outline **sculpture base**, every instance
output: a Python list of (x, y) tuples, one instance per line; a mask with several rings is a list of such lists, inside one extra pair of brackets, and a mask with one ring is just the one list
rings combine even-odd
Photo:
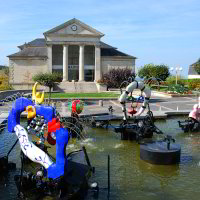
[(153, 164), (164, 165), (168, 165), (175, 164), (180, 162), (181, 149), (180, 145), (171, 143), (169, 148), (168, 150), (168, 146), (167, 142), (161, 141), (157, 141), (155, 142), (149, 143), (145, 143), (140, 145), (140, 158), (145, 161)]

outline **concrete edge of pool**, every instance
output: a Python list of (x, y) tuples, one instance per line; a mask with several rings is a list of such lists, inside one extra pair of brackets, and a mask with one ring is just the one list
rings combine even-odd
[[(155, 120), (156, 119), (165, 119), (172, 116), (177, 116), (188, 115), (190, 111), (191, 110), (183, 110), (181, 111), (155, 111), (153, 112)], [(80, 114), (81, 119), (82, 118), (87, 117), (96, 117), (100, 116), (102, 119), (105, 115), (105, 118), (108, 118), (109, 116), (109, 112), (102, 111), (98, 109), (98, 110), (95, 111), (95, 107), (93, 113), (88, 113)], [(9, 113), (10, 112), (2, 112), (0, 115), (0, 127), (1, 129), (1, 125), (4, 124), (8, 117)], [(112, 114), (114, 115), (110, 115), (110, 119), (108, 120), (122, 120), (123, 116), (123, 114)], [(22, 119), (23, 118), (26, 118), (27, 114), (25, 112), (21, 114)], [(70, 116), (67, 112), (63, 117), (67, 117)], [(140, 116), (143, 117), (147, 114), (145, 113), (144, 113)]]

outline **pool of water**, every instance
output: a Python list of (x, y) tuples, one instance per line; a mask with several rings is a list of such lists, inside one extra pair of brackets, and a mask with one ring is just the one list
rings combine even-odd
[[(91, 179), (98, 182), (100, 187), (100, 200), (107, 199), (107, 193), (105, 189), (107, 186), (107, 156), (110, 155), (111, 173), (111, 181), (110, 200), (130, 200), (134, 199), (141, 200), (158, 200), (162, 199), (173, 200), (181, 200), (185, 199), (196, 200), (200, 194), (200, 133), (184, 133), (179, 129), (177, 121), (181, 118), (172, 118), (165, 120), (156, 122), (156, 125), (166, 134), (170, 134), (175, 138), (177, 143), (181, 144), (181, 164), (165, 166), (153, 165), (141, 160), (139, 156), (139, 146), (136, 142), (120, 140), (120, 135), (110, 130), (93, 128), (87, 128), (86, 126), (87, 139), (78, 142), (74, 145), (69, 143), (67, 151), (71, 151), (83, 145), (86, 146), (92, 165), (96, 167), (95, 176)], [(8, 200), (12, 199), (16, 199), (17, 190), (14, 183), (13, 178), (14, 174), (19, 173), (20, 164), (19, 154), (20, 150), (19, 143), (12, 153), (9, 160), (17, 163), (17, 170), (13, 172), (9, 172), (8, 177), (0, 181), (0, 199), (4, 199)], [(0, 140), (1, 156), (5, 154), (15, 141), (16, 137), (14, 134), (10, 134), (5, 130), (0, 136)], [(51, 148), (50, 152), (55, 155), (55, 148)], [(87, 200), (92, 199), (91, 197), (86, 197)], [(52, 199), (47, 197), (45, 199)]]

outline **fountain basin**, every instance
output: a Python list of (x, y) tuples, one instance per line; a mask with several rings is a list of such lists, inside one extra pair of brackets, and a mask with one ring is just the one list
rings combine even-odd
[(181, 148), (179, 144), (172, 144), (171, 142), (169, 149), (167, 142), (163, 141), (155, 141), (157, 142), (145, 143), (140, 145), (140, 158), (143, 160), (152, 164), (164, 165), (168, 165), (175, 164), (180, 162)]

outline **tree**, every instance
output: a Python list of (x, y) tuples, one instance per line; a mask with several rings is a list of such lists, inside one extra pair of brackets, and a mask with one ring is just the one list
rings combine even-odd
[(9, 67), (5, 65), (0, 65), (0, 71), (1, 69), (4, 73), (5, 74), (8, 76), (9, 76)]
[(49, 87), (49, 99), (48, 101), (50, 102), (52, 88), (58, 83), (62, 81), (62, 74), (56, 73), (41, 73), (34, 75), (32, 79), (33, 79), (34, 82), (37, 82), (42, 85)]
[(0, 70), (2, 70), (8, 68), (6, 65), (0, 65)]
[(200, 76), (200, 58), (199, 58), (196, 63), (193, 64), (195, 70)]
[(166, 79), (170, 74), (168, 66), (164, 65), (165, 64), (157, 65), (151, 64), (147, 64), (145, 65), (139, 70), (138, 75), (140, 78), (144, 78), (145, 80), (149, 78), (153, 77), (157, 79), (166, 80)]
[(128, 80), (128, 79), (131, 75), (132, 74), (131, 69), (127, 68), (113, 68), (111, 69), (107, 72), (108, 73), (103, 74), (102, 79), (97, 82), (102, 83), (103, 83), (107, 85), (107, 88), (119, 88), (122, 82), (126, 80)]

